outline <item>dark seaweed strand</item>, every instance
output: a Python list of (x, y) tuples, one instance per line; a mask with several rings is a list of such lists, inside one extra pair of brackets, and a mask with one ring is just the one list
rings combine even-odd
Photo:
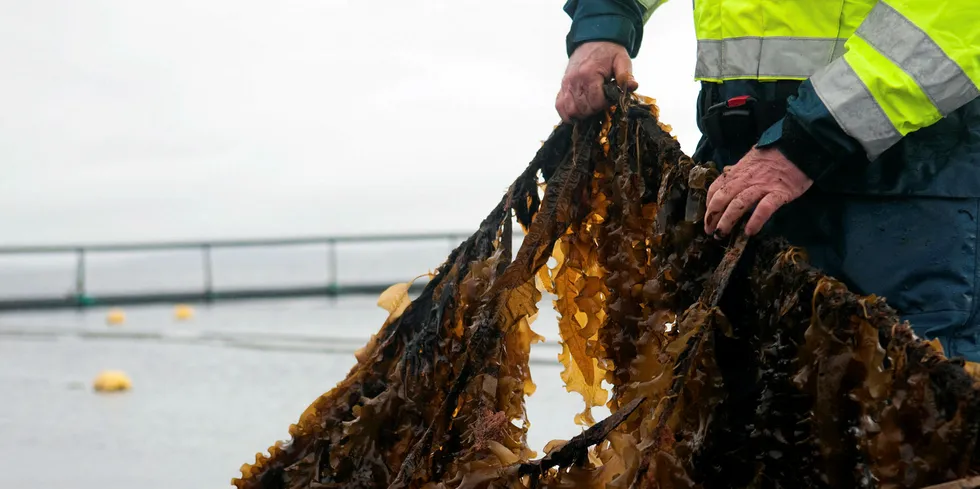
[(629, 362), (637, 355), (636, 342), (641, 334), (639, 324), (644, 318), (645, 303), (632, 297), (631, 289), (637, 284), (642, 285), (647, 279), (648, 252), (646, 238), (649, 230), (628, 226), (628, 219), (639, 220), (642, 202), (629, 192), (645, 193), (643, 178), (635, 172), (637, 165), (631, 149), (635, 144), (629, 136), (636, 125), (635, 119), (628, 117), (631, 101), (621, 96), (612, 114), (608, 142), (610, 150), (606, 163), (605, 174), (600, 181), (605, 185), (601, 192), (609, 199), (605, 220), (598, 228), (598, 257), (600, 265), (607, 271), (626, 270), (631, 274), (606, 273), (603, 278), (608, 294), (605, 308), (606, 318), (599, 330), (599, 340), (612, 364), (612, 396), (606, 406), (615, 411), (618, 407), (630, 378)]
[[(480, 367), (490, 356), (488, 351), (497, 346), (501, 338), (501, 333), (498, 327), (500, 296), (511, 289), (496, 289), (492, 287), (487, 293), (489, 297), (482, 307), (475, 332), (469, 339), (462, 369), (454, 380), (451, 388), (442, 405), (440, 418), (444, 420), (442, 429), (437, 427), (435, 419), (423, 436), (414, 446), (391, 485), (392, 488), (408, 487), (409, 481), (424, 475), (416, 473), (425, 469), (421, 461), (428, 457), (432, 440), (437, 431), (444, 431), (459, 401), (460, 396), (472, 377), (484, 370)], [(577, 147), (573, 146), (573, 158), (567, 159), (553, 176), (553, 181), (546, 191), (546, 207), (539, 211), (550, 212), (547, 217), (554, 216), (555, 195), (559, 193), (563, 186), (557, 182), (569, 178), (576, 173), (583, 173), (579, 167), (591, 161), (591, 149), (594, 142), (593, 130), (584, 130), (577, 141)], [(508, 271), (500, 274), (504, 277), (512, 276), (517, 277), (519, 272), (526, 272), (521, 283), (526, 282), (536, 270), (525, 263), (515, 263), (519, 260), (531, 260), (529, 253), (519, 254), (518, 259), (508, 267)], [(537, 213), (531, 225), (533, 231), (537, 231), (536, 226), (541, 226), (542, 222), (537, 222), (543, 214)], [(514, 200), (510, 194), (501, 201), (501, 211), (506, 206), (506, 202)], [(551, 247), (557, 237), (557, 233), (552, 232), (553, 236)], [(589, 156), (581, 156), (579, 151)], [(512, 191), (520, 184), (512, 186)], [(452, 447), (457, 442), (450, 441)]]
[(774, 264), (777, 256), (789, 246), (781, 241), (765, 241), (758, 244), (759, 251), (748, 281), (750, 294), (741, 310), (740, 320), (757, 326), (758, 351), (762, 354), (757, 365), (758, 385), (754, 387), (758, 398), (751, 426), (751, 452), (762, 467), (760, 474), (767, 480), (779, 481), (778, 487), (826, 487), (826, 483), (813, 470), (818, 453), (812, 440), (810, 412), (813, 399), (793, 385), (793, 377), (800, 368), (797, 357), (806, 327), (812, 314), (810, 298), (814, 293), (806, 275), (781, 274)]

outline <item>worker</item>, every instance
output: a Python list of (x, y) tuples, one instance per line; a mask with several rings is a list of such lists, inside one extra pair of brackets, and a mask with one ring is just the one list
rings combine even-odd
[[(775, 233), (806, 249), (812, 263), (859, 293), (883, 296), (913, 327), (919, 337), (939, 339), (947, 355), (980, 362), (978, 235), (980, 228), (980, 6), (975, 0), (842, 0), (693, 0), (697, 47), (695, 78), (702, 83), (696, 110), (702, 137), (694, 154), (695, 162), (713, 162), (724, 170), (709, 190), (704, 232), (724, 236), (746, 215), (745, 233)], [(638, 88), (631, 69), (644, 37), (644, 23), (665, 0), (569, 0), (564, 8), (573, 20), (566, 40), (569, 59), (555, 107), (566, 122), (591, 115), (607, 107), (601, 84), (613, 79), (629, 91)], [(666, 46), (668, 39), (653, 41)]]

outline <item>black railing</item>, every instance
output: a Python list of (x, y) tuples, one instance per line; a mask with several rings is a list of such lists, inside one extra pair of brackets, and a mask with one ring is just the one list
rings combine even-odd
[[(452, 233), (425, 233), (355, 236), (303, 237), (279, 239), (259, 239), (161, 242), (149, 243), (40, 246), (0, 246), (0, 257), (15, 255), (56, 255), (73, 254), (75, 258), (74, 288), (71, 294), (55, 297), (0, 298), (0, 310), (38, 309), (183, 302), (206, 302), (218, 300), (323, 296), (331, 297), (354, 294), (376, 294), (382, 292), (391, 283), (363, 283), (341, 284), (339, 278), (338, 244), (388, 243), (430, 241), (443, 241), (453, 248), (468, 237), (470, 233), (456, 232)], [(98, 253), (189, 250), (200, 249), (201, 257), (202, 289), (174, 292), (150, 292), (94, 295), (88, 294), (86, 281), (87, 257)], [(214, 270), (212, 256), (214, 250), (230, 248), (307, 246), (324, 244), (327, 260), (325, 285), (270, 288), (247, 288), (216, 290), (214, 284)], [(418, 282), (415, 287), (423, 286), (425, 282)]]

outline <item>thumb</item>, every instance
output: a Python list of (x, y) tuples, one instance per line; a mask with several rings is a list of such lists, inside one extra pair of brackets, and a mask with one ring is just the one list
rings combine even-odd
[(613, 71), (615, 79), (620, 86), (628, 92), (634, 91), (638, 88), (638, 84), (632, 75), (632, 62), (628, 55), (624, 54), (619, 54), (613, 58)]

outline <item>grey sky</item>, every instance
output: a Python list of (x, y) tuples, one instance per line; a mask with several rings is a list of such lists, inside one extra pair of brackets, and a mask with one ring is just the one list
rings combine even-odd
[[(564, 36), (569, 24), (560, 0), (467, 1), (209, 0), (0, 0), (0, 226), (3, 244), (214, 238), (424, 230), (467, 230), (475, 227), (558, 121), (552, 103), (565, 65)], [(686, 150), (691, 151), (698, 138), (693, 111), (697, 88), (692, 79), (695, 49), (690, 3), (676, 0), (659, 10), (647, 27), (646, 41), (634, 68), (643, 94), (655, 97)]]

